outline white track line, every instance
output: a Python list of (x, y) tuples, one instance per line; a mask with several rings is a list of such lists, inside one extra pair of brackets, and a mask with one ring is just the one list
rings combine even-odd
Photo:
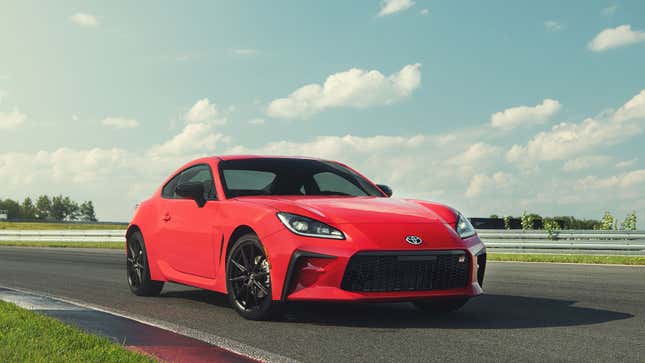
[[(33, 306), (39, 306), (35, 302), (43, 298), (53, 299), (65, 303), (75, 305), (82, 308), (90, 309), (129, 319), (152, 326), (196, 339), (243, 356), (261, 361), (270, 362), (297, 362), (296, 360), (277, 354), (273, 353), (227, 338), (204, 332), (165, 321), (153, 319), (146, 317), (109, 309), (105, 307), (79, 301), (72, 299), (64, 298), (30, 290), (11, 287), (0, 284), (0, 288), (11, 290), (33, 296), (27, 297), (14, 298), (15, 300), (28, 305), (30, 302), (34, 302)], [(0, 300), (4, 300), (10, 302), (14, 301), (4, 299), (4, 295), (0, 295)], [(44, 308), (50, 309), (51, 305)], [(5, 294), (10, 298), (9, 294)]]

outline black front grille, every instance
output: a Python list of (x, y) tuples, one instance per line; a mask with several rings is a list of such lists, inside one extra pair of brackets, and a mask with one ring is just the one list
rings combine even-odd
[(464, 251), (458, 250), (456, 251), (423, 251), (401, 252), (365, 252), (356, 254), (351, 257), (346, 269), (341, 286), (342, 289), (350, 291), (375, 292), (433, 290), (463, 288), (469, 285), (471, 268), (470, 255)]

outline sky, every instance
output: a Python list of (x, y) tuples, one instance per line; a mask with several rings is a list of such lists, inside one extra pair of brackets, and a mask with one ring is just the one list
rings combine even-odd
[(100, 220), (128, 221), (137, 203), (149, 197), (170, 173), (189, 160), (206, 155), (238, 154), (303, 155), (337, 160), (353, 166), (374, 181), (390, 185), (398, 197), (418, 198), (449, 204), (469, 216), (518, 215), (525, 211), (548, 216), (565, 215), (598, 219), (608, 210), (622, 220), (632, 210), (645, 219), (645, 1), (507, 1), (467, 2), (413, 0), (315, 1), (216, 1), (168, 2), (82, 1), (50, 2), (0, 1), (0, 198), (20, 199), (46, 194), (65, 194), (77, 200), (93, 200)]

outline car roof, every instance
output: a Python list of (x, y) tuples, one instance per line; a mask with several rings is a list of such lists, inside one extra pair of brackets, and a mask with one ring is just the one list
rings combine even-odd
[(230, 160), (253, 159), (274, 159), (278, 158), (291, 159), (316, 160), (324, 160), (318, 158), (298, 156), (285, 156), (263, 155), (254, 155), (248, 154), (250, 155), (229, 155), (213, 156), (216, 158), (227, 161)]

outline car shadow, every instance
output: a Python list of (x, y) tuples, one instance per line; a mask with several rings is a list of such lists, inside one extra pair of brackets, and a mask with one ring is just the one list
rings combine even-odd
[[(577, 306), (575, 301), (558, 299), (488, 294), (473, 299), (457, 312), (433, 314), (416, 309), (409, 303), (320, 303), (316, 302), (290, 303), (286, 305), (284, 314), (275, 321), (295, 324), (313, 324), (318, 325), (375, 328), (425, 328), (448, 329), (515, 329), (590, 325), (631, 318), (632, 314), (607, 310)], [(204, 290), (167, 291), (161, 296), (186, 299), (222, 307), (230, 307), (226, 295)]]

